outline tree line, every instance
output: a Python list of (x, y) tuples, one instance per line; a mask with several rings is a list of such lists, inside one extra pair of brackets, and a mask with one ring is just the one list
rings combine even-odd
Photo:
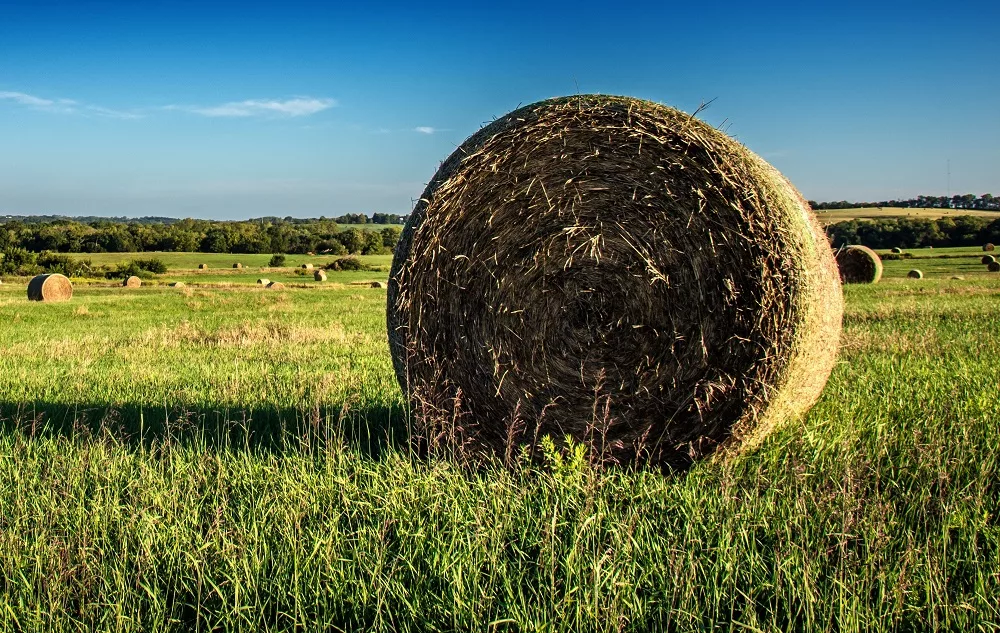
[(908, 199), (860, 202), (837, 201), (829, 202), (808, 201), (813, 210), (828, 210), (875, 207), (928, 208), (942, 208), (980, 210), (1000, 210), (1000, 197), (995, 197), (988, 192), (979, 196), (972, 194), (958, 194), (950, 196), (929, 196), (923, 195)]
[(375, 254), (391, 252), (401, 233), (401, 225), (387, 225), (379, 230), (361, 230), (353, 227), (343, 228), (335, 220), (322, 218), (309, 220), (269, 218), (247, 221), (220, 221), (187, 219), (168, 222), (92, 220), (84, 221), (62, 218), (45, 223), (27, 222), (19, 218), (0, 223), (0, 252), (12, 248), (21, 248), (31, 252), (82, 253), (166, 251), (245, 254), (276, 253)]
[(843, 221), (826, 227), (826, 231), (832, 245), (836, 247), (851, 244), (858, 244), (874, 248), (902, 248), (979, 246), (988, 242), (1000, 244), (1000, 218), (965, 216), (955, 216), (935, 219), (917, 218), (886, 218)]

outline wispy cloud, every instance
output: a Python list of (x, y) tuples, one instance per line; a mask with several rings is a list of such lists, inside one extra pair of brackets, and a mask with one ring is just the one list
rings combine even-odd
[(419, 133), (424, 134), (430, 135), (440, 131), (442, 131), (433, 127), (427, 126), (419, 126), (415, 128), (414, 127), (414, 131)]
[(174, 105), (166, 106), (165, 109), (182, 111), (209, 117), (238, 117), (271, 116), (296, 117), (312, 115), (336, 106), (336, 100), (327, 98), (298, 97), (293, 99), (281, 100), (248, 100), (237, 102), (230, 102), (214, 106), (186, 106)]
[(0, 100), (11, 101), (20, 105), (43, 111), (64, 114), (88, 114), (123, 119), (133, 119), (142, 118), (141, 114), (108, 108), (92, 104), (82, 103), (76, 100), (63, 98), (52, 99), (40, 97), (22, 92), (6, 91), (0, 91)]

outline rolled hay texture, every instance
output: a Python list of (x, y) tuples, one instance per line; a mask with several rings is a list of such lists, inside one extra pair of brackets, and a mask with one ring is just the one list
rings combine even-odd
[(280, 282), (270, 282), (266, 287), (273, 290), (285, 290), (285, 285)]
[(141, 287), (142, 283), (141, 279), (136, 276), (130, 276), (122, 282), (123, 287), (132, 288), (136, 288)]
[(872, 249), (858, 245), (851, 245), (838, 250), (836, 254), (836, 263), (838, 267), (841, 281), (845, 283), (877, 283), (881, 278), (883, 271), (883, 265), (880, 257)]
[(913, 279), (923, 279), (923, 272), (917, 269), (913, 269), (907, 273), (907, 277)]
[(185, 287), (186, 284), (183, 282), (174, 282), (170, 284), (171, 287), (175, 287), (180, 288)]
[(206, 264), (199, 264), (198, 268), (200, 269), (198, 270), (204, 270), (208, 269), (208, 265)]
[(257, 285), (266, 286), (270, 283), (270, 280), (266, 278), (258, 278), (256, 282)]
[(988, 264), (987, 269), (990, 272), (1000, 272), (1000, 262), (995, 262)]
[(902, 254), (903, 252), (903, 250), (901, 248), (897, 247), (891, 249), (891, 253), (896, 254)]
[(34, 277), (29, 283), (27, 289), (27, 295), (28, 299), (33, 301), (54, 302), (67, 301), (72, 298), (73, 290), (72, 284), (67, 277), (60, 274), (43, 274)]
[(242, 269), (243, 267), (242, 263), (234, 263), (232, 267), (234, 269)]
[(370, 287), (373, 288), (377, 289), (384, 288), (387, 286), (381, 282), (377, 281), (373, 282), (371, 282)]
[(990, 255), (984, 255), (981, 259), (981, 263), (985, 265), (987, 265), (996, 261), (995, 257)]
[(994, 251), (995, 249), (995, 245), (991, 243), (987, 243), (982, 246), (982, 250), (985, 251)]
[(302, 264), (301, 267), (303, 269), (309, 270), (314, 268), (313, 264), (309, 263), (305, 263), (307, 264)]
[(717, 450), (753, 446), (783, 422), (807, 410), (818, 397), (834, 364), (844, 305), (835, 262), (824, 233), (803, 198), (781, 174), (743, 146), (693, 116), (653, 103), (629, 98), (586, 95), (542, 101), (514, 111), (472, 136), (442, 164), (411, 214), (394, 254), (387, 295), (388, 334), (397, 379), (415, 409), (417, 443), (469, 455), (508, 458), (523, 444), (534, 450), (543, 436), (583, 442), (597, 459), (683, 467)]
[(314, 273), (314, 280), (316, 281), (323, 282), (327, 280), (327, 273), (322, 270), (316, 270)]

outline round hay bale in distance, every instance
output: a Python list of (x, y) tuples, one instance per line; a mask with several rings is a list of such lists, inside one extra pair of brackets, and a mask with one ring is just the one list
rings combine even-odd
[(314, 280), (320, 282), (325, 282), (327, 279), (327, 273), (323, 270), (319, 269), (314, 272)]
[(387, 286), (383, 283), (378, 281), (373, 281), (375, 282), (371, 282), (370, 287), (376, 289), (384, 288)]
[(1000, 272), (1000, 262), (995, 262), (988, 264), (987, 269), (990, 272)]
[(198, 269), (201, 270), (205, 270), (209, 268), (207, 264), (201, 263), (203, 264), (199, 264)]
[(876, 252), (867, 247), (859, 245), (852, 245), (839, 249), (836, 253), (835, 257), (842, 283), (856, 284), (861, 283), (878, 283), (883, 273), (883, 265), (881, 259)]
[(271, 281), (266, 287), (266, 288), (274, 290), (285, 290), (285, 285), (280, 282), (275, 282)]
[(903, 253), (903, 249), (899, 248), (900, 247), (896, 247), (891, 249), (891, 253), (896, 254), (901, 254)]
[(185, 287), (186, 284), (183, 282), (177, 281), (179, 282), (173, 282), (169, 285), (172, 287), (180, 288)]
[(994, 251), (996, 246), (992, 243), (987, 243), (982, 246), (982, 250), (985, 251)]
[(907, 273), (907, 277), (913, 279), (923, 279), (923, 272), (917, 269), (912, 269)]
[(270, 280), (266, 278), (258, 278), (256, 282), (257, 285), (266, 286), (270, 283)]
[(137, 276), (132, 275), (125, 279), (122, 284), (123, 287), (132, 288), (137, 288), (142, 286), (142, 280)]
[(236, 262), (238, 263), (234, 263), (232, 266), (233, 269), (242, 269), (244, 264)]
[(751, 447), (788, 419), (807, 410), (819, 396), (833, 366), (841, 328), (843, 301), (836, 265), (824, 233), (804, 199), (776, 169), (717, 129), (672, 108), (631, 98), (585, 95), (541, 101), (510, 113), (472, 136), (441, 165), (409, 218), (394, 254), (387, 297), (388, 336), (398, 381), (415, 408), (417, 440), (471, 455), (516, 456), (517, 444), (534, 448), (543, 436), (583, 442), (597, 459), (683, 467), (722, 448)]
[(30, 281), (27, 288), (27, 298), (32, 301), (55, 302), (67, 301), (72, 298), (73, 290), (72, 284), (68, 278), (60, 274), (43, 274), (34, 277)]
[(987, 265), (996, 261), (995, 257), (991, 255), (985, 255), (981, 258), (981, 262), (983, 265)]
[(314, 268), (314, 265), (311, 263), (306, 263), (301, 265), (301, 268), (306, 270), (310, 270)]
[(956, 275), (957, 276), (953, 276), (949, 279), (954, 280), (964, 280), (964, 278), (965, 277)]

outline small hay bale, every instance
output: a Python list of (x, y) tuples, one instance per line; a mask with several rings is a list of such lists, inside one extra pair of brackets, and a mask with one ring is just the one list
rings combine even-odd
[(280, 282), (275, 282), (271, 281), (266, 287), (266, 288), (274, 290), (285, 290), (285, 285)]
[(981, 258), (981, 262), (983, 265), (987, 265), (996, 261), (995, 257), (991, 255), (985, 255)]
[(234, 263), (232, 267), (234, 269), (242, 269), (244, 264), (236, 262), (238, 263)]
[(901, 254), (903, 253), (903, 249), (899, 248), (900, 247), (896, 247), (891, 249), (891, 253), (896, 254)]
[(880, 257), (870, 248), (859, 245), (852, 245), (838, 250), (835, 256), (842, 283), (852, 284), (865, 283), (878, 283), (883, 273), (883, 266)]
[(987, 243), (982, 246), (982, 250), (985, 251), (994, 251), (995, 247), (993, 243)]
[(964, 280), (964, 277), (962, 276), (957, 276), (957, 275), (951, 277), (951, 280)]
[(923, 279), (923, 272), (917, 269), (912, 269), (907, 273), (907, 277), (913, 279)]
[(323, 270), (316, 270), (314, 273), (314, 280), (320, 282), (325, 282), (327, 279), (327, 273)]
[(266, 278), (258, 278), (256, 282), (257, 285), (266, 286), (270, 283), (270, 280)]
[(377, 281), (373, 282), (371, 282), (370, 287), (373, 288), (379, 289), (380, 288), (384, 288), (386, 287), (384, 283)]
[(122, 286), (128, 288), (137, 288), (142, 286), (142, 280), (138, 277), (133, 275), (129, 277), (123, 281)]
[(205, 270), (209, 268), (207, 264), (201, 263), (203, 264), (199, 264), (198, 269), (201, 270)]
[(988, 264), (987, 269), (990, 272), (1000, 272), (1000, 262), (995, 262)]
[(414, 207), (395, 251), (387, 293), (388, 336), (397, 379), (414, 409), (416, 441), (464, 456), (511, 458), (526, 444), (536, 456), (541, 437), (582, 442), (595, 460), (683, 467), (724, 447), (732, 451), (755, 445), (789, 419), (809, 409), (821, 393), (835, 361), (844, 302), (832, 251), (807, 202), (777, 170), (719, 130), (673, 108), (626, 97), (583, 95), (537, 102), (504, 116), (472, 136), (443, 163)]
[(301, 268), (306, 270), (310, 270), (314, 268), (314, 265), (311, 263), (306, 263), (301, 265)]
[(27, 293), (28, 299), (33, 301), (54, 302), (68, 301), (72, 298), (73, 290), (72, 284), (68, 278), (60, 274), (43, 274), (36, 276), (30, 280), (27, 289)]
[(169, 285), (172, 287), (180, 288), (185, 287), (185, 282), (181, 282), (177, 281), (179, 282), (174, 282)]

